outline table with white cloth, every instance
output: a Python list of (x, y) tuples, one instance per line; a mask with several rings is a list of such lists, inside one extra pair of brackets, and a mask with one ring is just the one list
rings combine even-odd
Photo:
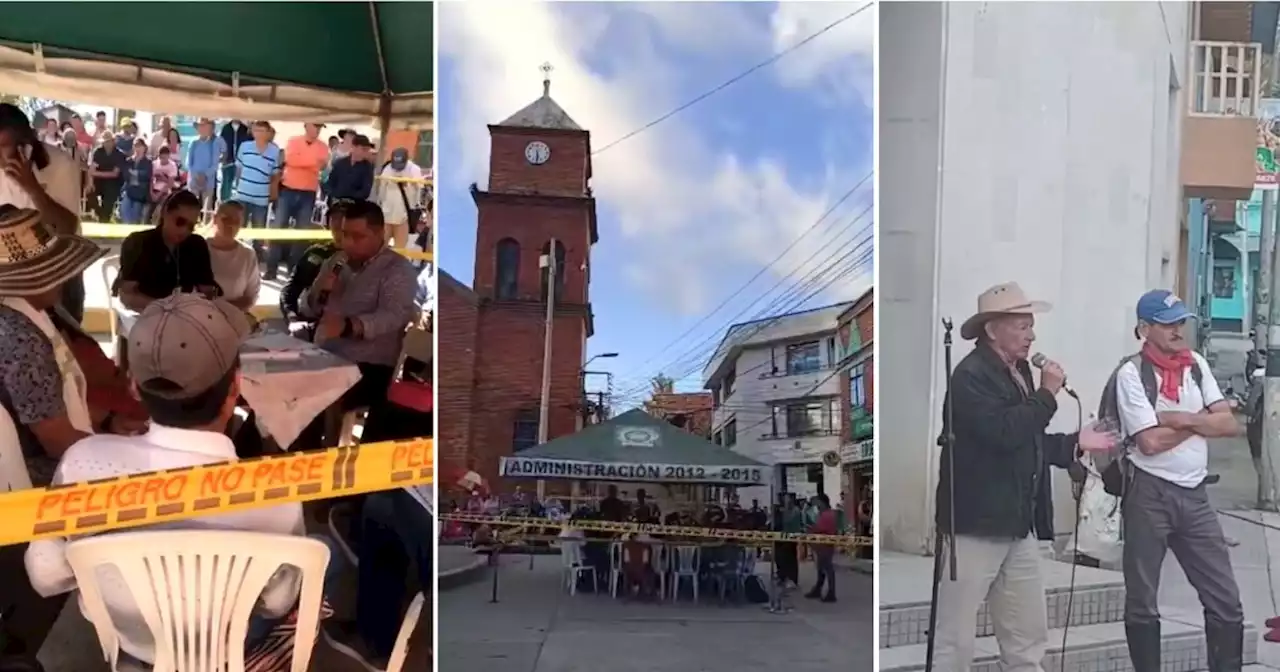
[(296, 439), (312, 420), (323, 413), (359, 381), (361, 375), (356, 365), (309, 342), (276, 331), (267, 331), (251, 336), (241, 348), (241, 395), (256, 415), (259, 428), (264, 434), (272, 437), (279, 446), (287, 447)]
[[(254, 333), (241, 348), (241, 395), (256, 415), (258, 428), (264, 437), (269, 436), (282, 448), (288, 447), (316, 417), (323, 413), (360, 379), (361, 375), (356, 365), (311, 343), (274, 330), (263, 330)], [(138, 319), (139, 313), (125, 307), (117, 297), (111, 297), (111, 307), (119, 321), (121, 335), (125, 338)]]

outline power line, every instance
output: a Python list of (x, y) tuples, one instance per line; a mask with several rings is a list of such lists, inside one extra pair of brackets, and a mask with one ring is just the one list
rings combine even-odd
[(715, 87), (705, 92), (661, 116), (594, 151), (592, 155), (597, 155), (659, 124), (768, 66), (773, 64), (844, 22), (851, 19), (875, 4), (875, 2), (869, 2), (852, 12), (827, 25), (798, 42)]
[[(794, 301), (803, 293), (809, 290), (839, 263), (846, 260), (867, 244), (874, 244), (874, 234), (860, 238), (856, 234), (853, 239), (832, 251), (818, 267), (812, 269), (803, 277), (797, 280), (797, 285), (776, 297), (766, 306), (744, 323), (753, 328), (748, 334), (735, 336), (736, 342), (744, 342), (786, 315), (795, 312), (841, 277), (847, 276), (848, 269), (838, 277), (828, 280), (819, 291), (809, 294), (799, 301)], [(708, 350), (705, 346), (728, 337), (715, 332), (669, 362), (663, 369), (674, 367), (678, 375), (668, 373), (673, 379), (681, 380), (696, 371), (698, 365), (713, 357), (718, 347)], [(779, 287), (804, 266), (802, 264), (732, 318), (730, 322), (735, 322), (758, 302)], [(862, 257), (850, 265), (855, 268), (874, 256), (874, 248), (863, 252)], [(829, 261), (850, 244), (857, 243), (840, 259)], [(635, 385), (620, 385), (623, 391), (632, 392), (640, 388)], [(854, 222), (864, 217), (869, 208), (858, 215), (845, 229), (851, 228)], [(753, 325), (752, 322), (768, 319), (771, 315), (773, 319)], [(805, 263), (824, 250), (820, 248)], [(859, 232), (869, 231), (873, 222)]]
[(811, 225), (795, 239), (772, 261), (761, 269), (747, 281), (721, 302), (701, 319), (661, 348), (640, 364), (635, 366), (633, 370), (641, 370), (683, 339), (688, 336), (731, 302), (771, 268), (776, 265), (802, 240), (818, 227), (862, 186), (873, 176), (874, 172), (869, 172), (846, 192), (832, 205)]

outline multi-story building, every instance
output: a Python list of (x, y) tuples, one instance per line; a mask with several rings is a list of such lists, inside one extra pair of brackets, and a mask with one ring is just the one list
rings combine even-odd
[(842, 499), (847, 519), (858, 525), (857, 529), (862, 531), (864, 522), (859, 506), (864, 497), (869, 497), (874, 487), (874, 290), (868, 290), (837, 318), (836, 349), (837, 364), (840, 368), (841, 446), (840, 450), (842, 490)]
[[(1188, 292), (1187, 279), (1198, 277), (1189, 239), (1202, 219), (1187, 198), (1247, 199), (1253, 188), (1256, 127), (1249, 110), (1257, 97), (1249, 74), (1256, 52), (1250, 3), (1142, 3), (1042, 4), (890, 3), (881, 8), (879, 125), (880, 283), (880, 318), (895, 345), (878, 352), (882, 369), (893, 373), (878, 380), (878, 534), (884, 549), (924, 553), (931, 547), (943, 398), (947, 383), (943, 362), (944, 317), (958, 325), (975, 311), (977, 294), (998, 282), (1017, 281), (1030, 295), (1053, 303), (1053, 311), (1038, 317), (1036, 348), (1063, 363), (1087, 413), (1119, 358), (1136, 350), (1134, 304), (1143, 291), (1162, 286)], [(1066, 476), (1054, 471), (1057, 529), (1069, 530), (1072, 509)], [(1065, 401), (1050, 430), (1074, 430), (1075, 406)], [(956, 334), (953, 357), (956, 362), (972, 348)]]
[(644, 402), (644, 410), (652, 416), (663, 419), (691, 433), (709, 440), (712, 435), (713, 409), (712, 395), (707, 392), (678, 393), (670, 391), (654, 392), (650, 400)]
[[(840, 492), (841, 396), (836, 339), (838, 316), (852, 305), (845, 303), (737, 324), (729, 328), (703, 373), (704, 388), (711, 391), (714, 406), (712, 442), (773, 467), (773, 492), (790, 492), (806, 498), (823, 492), (835, 499)], [(772, 501), (768, 486), (742, 488), (738, 498), (745, 506), (752, 500)]]

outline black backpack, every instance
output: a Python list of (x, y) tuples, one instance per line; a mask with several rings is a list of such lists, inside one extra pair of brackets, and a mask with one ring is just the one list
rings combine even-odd
[[(1104, 387), (1096, 416), (1099, 420), (1111, 423), (1117, 427), (1121, 427), (1117, 396), (1117, 379), (1120, 369), (1132, 362), (1137, 366), (1142, 384), (1149, 403), (1155, 408), (1159, 390), (1154, 366), (1139, 353), (1124, 357), (1112, 373)], [(1104, 456), (1095, 456), (1105, 491), (1110, 495), (1122, 498), (1126, 489), (1127, 473), (1126, 463), (1129, 450), (1134, 444), (1132, 437), (1125, 437), (1118, 446)], [(1203, 372), (1197, 359), (1191, 368), (1193, 380), (1203, 393)]]

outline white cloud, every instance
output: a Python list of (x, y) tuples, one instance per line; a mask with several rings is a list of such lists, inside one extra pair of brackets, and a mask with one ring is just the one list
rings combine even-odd
[[(540, 63), (553, 63), (552, 96), (591, 136), (597, 149), (672, 109), (688, 96), (690, 53), (726, 78), (855, 8), (859, 3), (780, 3), (768, 23), (752, 20), (746, 4), (723, 3), (587, 4), (506, 3), (497, 11), (484, 3), (441, 3), (439, 48), (455, 64), (458, 80), (441, 84), (440, 129), (461, 140), (462, 160), (441, 173), (442, 178), (463, 185), (486, 178), (489, 145), (486, 124), (499, 122), (540, 95)], [(743, 261), (757, 267), (770, 262), (841, 194), (870, 169), (871, 155), (851, 158), (827, 151), (820, 129), (813, 134), (814, 154), (825, 159), (837, 155), (819, 184), (798, 184), (776, 158), (748, 159), (707, 145), (683, 114), (595, 156), (593, 188), (605, 216), (612, 215), (619, 227), (602, 229), (602, 244), (626, 246), (631, 263), (623, 275), (644, 296), (686, 316), (704, 311), (735, 288), (717, 280), (716, 269)], [(845, 80), (857, 69), (847, 60), (874, 51), (864, 27), (851, 31), (842, 26), (782, 59), (771, 74), (799, 95), (822, 95), (813, 88)], [(814, 235), (774, 269), (780, 275), (789, 273), (824, 243), (823, 236)], [(870, 10), (844, 25), (868, 23), (874, 35), (874, 13)], [(857, 46), (828, 44), (853, 38)], [(698, 81), (700, 87), (716, 85), (718, 81)]]

